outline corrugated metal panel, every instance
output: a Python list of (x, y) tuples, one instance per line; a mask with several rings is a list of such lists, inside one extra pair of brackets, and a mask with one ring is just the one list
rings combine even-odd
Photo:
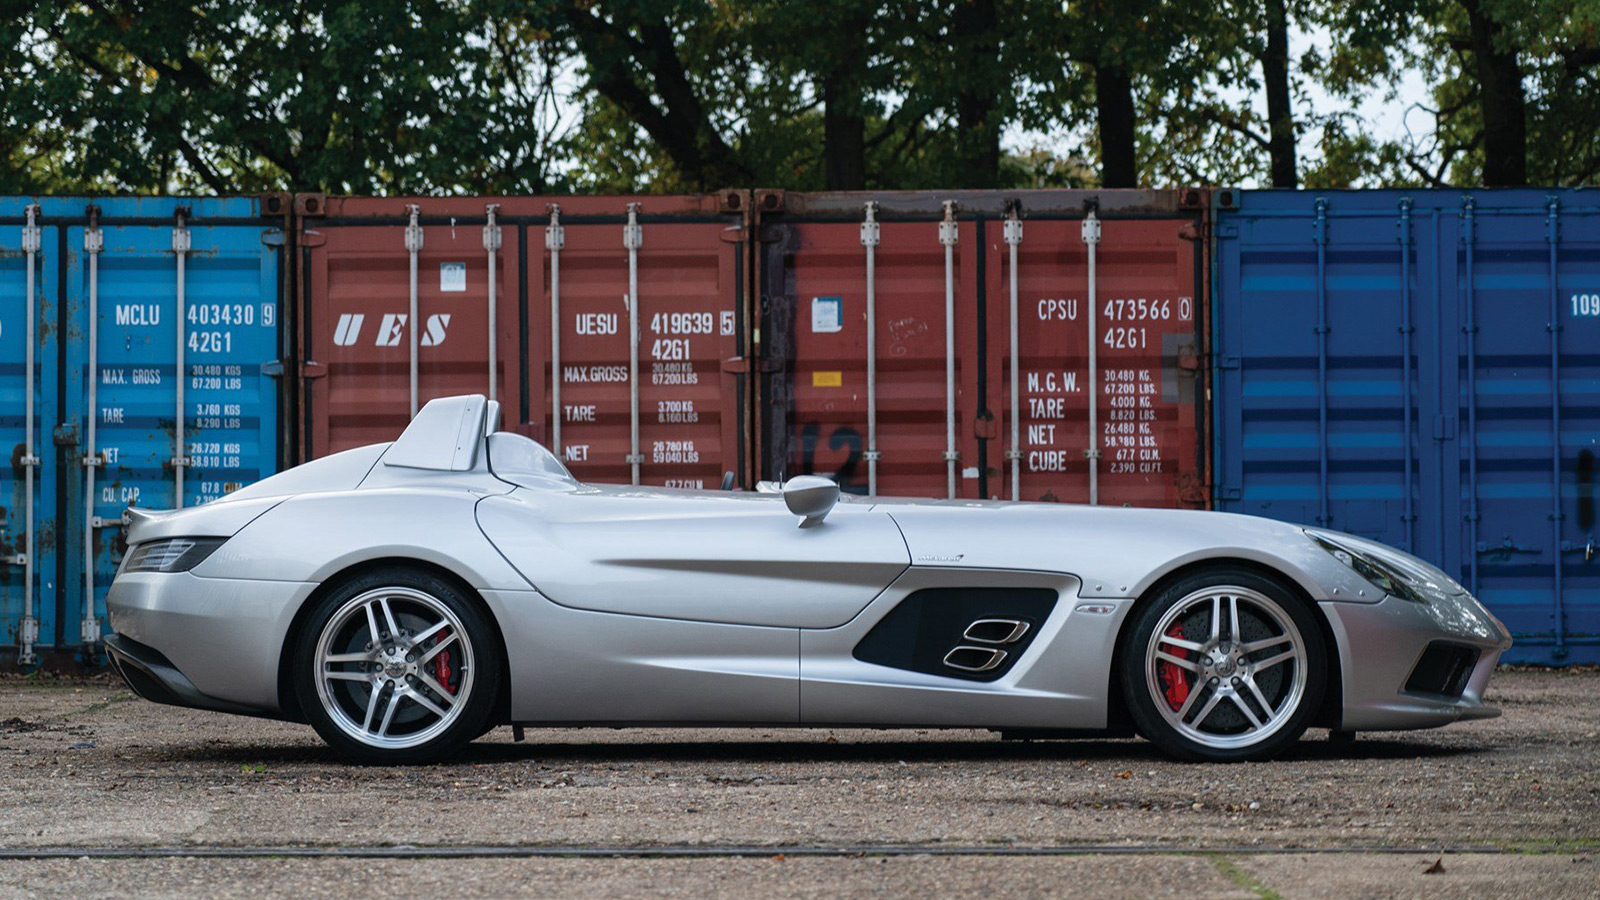
[[(168, 508), (205, 502), (278, 470), (279, 254), (282, 232), (253, 199), (106, 199), (48, 198), (37, 202), (44, 232), (35, 301), (38, 312), (35, 445), (43, 448), (37, 541), (51, 547), (38, 555), (36, 601), (42, 611), (39, 644), (60, 650), (95, 645), (103, 628), (105, 592), (122, 554), (121, 516), (126, 507)], [(6, 422), (26, 394), (7, 391)], [(17, 200), (3, 214), (19, 213), (30, 201)], [(23, 314), (23, 301), (6, 318)]]
[[(763, 357), (760, 441), (764, 478), (815, 471), (833, 474), (851, 491), (871, 491), (873, 452), (877, 450), (876, 492), (887, 495), (951, 495), (949, 451), (954, 449), (955, 496), (1090, 502), (1092, 481), (1099, 503), (1159, 506), (1205, 504), (1198, 359), (1205, 304), (1202, 192), (1074, 191), (783, 194), (759, 191)], [(1012, 249), (1016, 250), (1018, 397), (1011, 402)], [(1096, 397), (1094, 441), (1090, 441), (1089, 397)], [(949, 401), (946, 378), (953, 369), (954, 401)], [(945, 325), (948, 284), (953, 330)], [(1097, 263), (1091, 288), (1090, 253)]]
[(1600, 560), (1595, 558), (1594, 461), (1600, 439), (1600, 201), (1588, 193), (1527, 191), (1217, 192), (1215, 268), (1216, 495), (1219, 507), (1369, 535), (1432, 560), (1473, 588), (1517, 636), (1513, 661), (1567, 662), (1600, 660)]
[[(719, 195), (666, 197), (344, 198), (298, 197), (301, 219), (304, 380), (304, 459), (398, 435), (412, 410), (410, 378), (415, 363), (418, 405), (438, 395), (488, 391), (503, 402), (507, 423), (553, 446), (581, 479), (633, 482), (636, 421), (638, 483), (715, 488), (726, 470), (747, 481), (742, 438), (747, 418), (745, 362), (746, 195), (727, 191)], [(633, 408), (629, 297), (638, 293), (638, 418)], [(411, 246), (416, 246), (416, 315), (424, 326), (412, 333)], [(496, 266), (494, 303), (489, 302), (489, 258)], [(492, 207), (500, 237), (497, 251), (487, 220)], [(491, 351), (498, 377), (489, 378)]]

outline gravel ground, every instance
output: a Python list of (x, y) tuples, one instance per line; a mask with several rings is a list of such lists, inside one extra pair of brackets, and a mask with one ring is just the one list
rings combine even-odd
[[(821, 892), (950, 893), (963, 884), (1006, 895), (1033, 895), (1064, 884), (1105, 896), (1246, 896), (1519, 896), (1600, 896), (1600, 672), (1502, 671), (1490, 688), (1505, 717), (1433, 731), (1369, 736), (1338, 750), (1313, 732), (1288, 759), (1228, 766), (1174, 764), (1140, 741), (1004, 742), (983, 731), (749, 730), (532, 730), (523, 744), (499, 729), (449, 765), (410, 769), (348, 767), (334, 760), (306, 727), (156, 706), (107, 681), (0, 680), (0, 850), (55, 847), (285, 847), (502, 846), (664, 848), (721, 844), (820, 847), (893, 846), (903, 848), (1112, 846), (1171, 855), (956, 857), (929, 856), (440, 860), (394, 859), (62, 859), (0, 862), (0, 896), (117, 893), (119, 884), (219, 896), (281, 887), (287, 894), (394, 877), (417, 889), (434, 881), (484, 895), (512, 885), (519, 893), (663, 896), (700, 892), (810, 896)], [(1443, 874), (1420, 874), (1442, 849), (1522, 852), (1447, 855)], [(1303, 855), (1295, 851), (1353, 849), (1383, 853)]]

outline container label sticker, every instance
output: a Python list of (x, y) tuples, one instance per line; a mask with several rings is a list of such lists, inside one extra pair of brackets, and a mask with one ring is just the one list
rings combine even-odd
[(813, 387), (842, 387), (842, 371), (814, 371), (812, 377), (812, 383)]
[(842, 297), (834, 296), (818, 296), (813, 298), (812, 306), (811, 327), (813, 333), (836, 333), (842, 331)]
[(440, 292), (466, 292), (466, 264), (462, 262), (445, 262), (440, 264)]

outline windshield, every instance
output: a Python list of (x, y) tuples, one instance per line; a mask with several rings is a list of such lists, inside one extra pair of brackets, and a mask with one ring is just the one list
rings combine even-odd
[(488, 437), (486, 444), (491, 473), (514, 484), (527, 485), (531, 479), (546, 483), (553, 480), (572, 486), (577, 482), (556, 456), (542, 445), (524, 436), (508, 432), (496, 432)]

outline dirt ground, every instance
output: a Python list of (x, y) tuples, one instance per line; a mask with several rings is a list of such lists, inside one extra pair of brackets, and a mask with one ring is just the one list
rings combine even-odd
[[(1141, 740), (1005, 742), (983, 731), (731, 730), (530, 730), (524, 744), (498, 729), (448, 765), (410, 769), (351, 767), (332, 758), (307, 727), (150, 705), (108, 680), (0, 680), (0, 897), (160, 894), (204, 896), (316, 894), (404, 884), (403, 894), (578, 896), (913, 896), (971, 890), (997, 896), (1033, 896), (1072, 890), (1087, 896), (1282, 897), (1600, 896), (1600, 672), (1501, 671), (1489, 688), (1504, 717), (1425, 732), (1362, 736), (1352, 747), (1334, 748), (1316, 731), (1281, 762), (1224, 766), (1171, 763)], [(429, 858), (442, 850), (500, 857)], [(130, 848), (153, 858), (107, 858)]]

